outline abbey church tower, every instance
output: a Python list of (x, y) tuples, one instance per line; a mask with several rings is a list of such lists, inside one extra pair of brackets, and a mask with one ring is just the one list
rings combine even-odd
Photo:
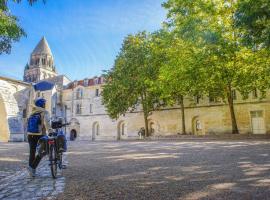
[(57, 75), (54, 64), (53, 56), (47, 41), (44, 36), (35, 48), (31, 54), (29, 63), (25, 66), (24, 75), (24, 81), (27, 82), (33, 82), (35, 83), (41, 80), (46, 79), (57, 76)]

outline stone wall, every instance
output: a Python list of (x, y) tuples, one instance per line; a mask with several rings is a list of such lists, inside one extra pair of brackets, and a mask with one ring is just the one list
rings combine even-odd
[(29, 90), (30, 92), (29, 85), (23, 82), (3, 77), (0, 77), (0, 119), (1, 123), (0, 132), (0, 141), (23, 141), (25, 138), (24, 134), (25, 130), (26, 114), (27, 113), (28, 101), (30, 95)]
[[(95, 89), (103, 90), (101, 85), (97, 85), (87, 87), (79, 86), (73, 89), (63, 90), (63, 102), (67, 107), (67, 121), (73, 120), (77, 122), (67, 128), (68, 135), (71, 130), (75, 130), (79, 139), (96, 140), (133, 139), (138, 138), (138, 132), (141, 127), (144, 127), (143, 113), (140, 111), (140, 105), (134, 113), (128, 113), (116, 120), (110, 119), (106, 112), (105, 108), (102, 104), (102, 97), (95, 96)], [(220, 100), (210, 103), (208, 97), (203, 97), (197, 105), (194, 100), (190, 98), (185, 99), (185, 108), (186, 130), (188, 134), (204, 135), (223, 134), (231, 133), (231, 122), (229, 109), (228, 105)], [(252, 112), (260, 112), (262, 116), (260, 117), (264, 133), (270, 133), (270, 97), (268, 93), (265, 99), (253, 98), (251, 94), (248, 99), (243, 100), (239, 93), (235, 102), (235, 112), (239, 130), (241, 134), (250, 134), (254, 132), (252, 122)], [(148, 117), (150, 131), (153, 136), (160, 136), (181, 134), (182, 130), (181, 110), (178, 106), (174, 106), (155, 111)], [(83, 92), (82, 98), (76, 99), (76, 90), (80, 88)], [(82, 111), (80, 114), (76, 113), (76, 104), (82, 105)], [(91, 103), (93, 107), (92, 113), (89, 112)]]

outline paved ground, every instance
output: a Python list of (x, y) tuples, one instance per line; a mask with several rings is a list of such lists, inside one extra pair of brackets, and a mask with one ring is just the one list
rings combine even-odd
[[(43, 162), (39, 177), (33, 179), (27, 178), (26, 172), (23, 167), (27, 145), (17, 144), (0, 144), (0, 172), (0, 187), (0, 198), (8, 198), (12, 199), (20, 194), (24, 194), (25, 199), (38, 199), (34, 197), (40, 192), (39, 197), (45, 198), (68, 199), (95, 199), (99, 200), (108, 199), (126, 199), (130, 200), (137, 199), (149, 199), (153, 200), (166, 199), (241, 199), (245, 200), (254, 199), (262, 200), (270, 198), (270, 141), (256, 141), (252, 140), (232, 141), (167, 141), (125, 142), (75, 142), (70, 144), (68, 154), (69, 166), (63, 173), (63, 177), (54, 182), (50, 177), (47, 164)], [(17, 185), (25, 184), (22, 191), (16, 191), (9, 189)], [(9, 196), (3, 196), (8, 191)], [(17, 174), (12, 174), (15, 169)], [(7, 167), (4, 171), (2, 166)], [(16, 156), (12, 157), (15, 151)]]

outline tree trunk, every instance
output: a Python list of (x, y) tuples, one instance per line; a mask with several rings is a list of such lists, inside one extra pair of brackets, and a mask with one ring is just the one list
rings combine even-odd
[(148, 137), (149, 137), (149, 132), (148, 121), (147, 117), (148, 119), (148, 114), (144, 112), (144, 116), (145, 130), (145, 136)]
[(184, 101), (184, 97), (182, 96), (180, 96), (180, 100), (181, 110), (182, 126), (182, 134), (186, 134), (185, 118), (185, 114)]
[(232, 91), (231, 86), (228, 86), (227, 93), (227, 98), (230, 111), (231, 118), (232, 130), (232, 134), (239, 134), (239, 132), (236, 119), (235, 114), (234, 108), (234, 104), (232, 95)]
[(142, 103), (143, 109), (144, 118), (145, 128), (145, 137), (148, 137), (149, 135), (148, 120), (148, 112), (149, 114), (148, 108), (144, 101), (147, 101), (145, 100), (146, 98), (146, 94), (144, 93), (145, 94), (141, 94)]

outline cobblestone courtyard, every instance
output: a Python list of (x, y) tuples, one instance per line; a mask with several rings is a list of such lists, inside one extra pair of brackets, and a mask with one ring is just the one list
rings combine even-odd
[(28, 148), (27, 143), (0, 143), (0, 199), (95, 199), (99, 200), (106, 199), (151, 199), (155, 200), (172, 199), (241, 199), (245, 200), (252, 199), (270, 199), (270, 141), (240, 140), (236, 141), (224, 140), (214, 140), (170, 141), (161, 141), (103, 142), (74, 142), (69, 144), (68, 160), (69, 164), (67, 169), (63, 171), (63, 176), (54, 181), (50, 176), (49, 169), (45, 158), (35, 179), (29, 178), (25, 168)]

